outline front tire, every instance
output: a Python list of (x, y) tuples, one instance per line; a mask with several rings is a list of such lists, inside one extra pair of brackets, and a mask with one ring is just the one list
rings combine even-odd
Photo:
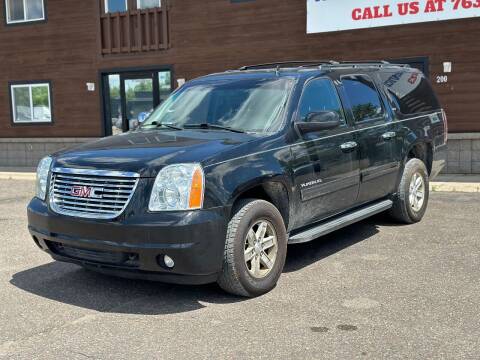
[(427, 169), (424, 163), (418, 159), (415, 158), (407, 160), (397, 192), (393, 200), (393, 206), (390, 211), (391, 217), (399, 222), (409, 224), (415, 223), (421, 221), (426, 211), (429, 198), (429, 177)]
[(248, 297), (258, 296), (268, 292), (274, 288), (282, 272), (285, 263), (287, 248), (287, 235), (282, 216), (276, 207), (267, 201), (248, 199), (240, 203), (228, 225), (222, 272), (218, 280), (220, 287), (226, 291), (233, 294)]

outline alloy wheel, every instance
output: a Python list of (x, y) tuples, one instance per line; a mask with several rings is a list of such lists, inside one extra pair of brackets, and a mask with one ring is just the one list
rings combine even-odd
[(244, 257), (246, 266), (249, 273), (253, 278), (260, 279), (266, 277), (274, 267), (278, 250), (278, 242), (276, 233), (272, 224), (266, 220), (262, 220), (255, 223), (249, 230), (245, 240)]

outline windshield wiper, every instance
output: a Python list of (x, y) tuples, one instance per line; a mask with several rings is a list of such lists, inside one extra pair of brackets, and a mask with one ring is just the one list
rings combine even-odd
[(205, 129), (216, 129), (229, 131), (237, 133), (246, 133), (245, 131), (238, 129), (236, 129), (219, 125), (215, 124), (203, 123), (199, 124), (188, 124), (184, 125), (184, 128), (191, 128), (196, 129), (194, 128)]
[(146, 125), (147, 126), (152, 125), (157, 127), (155, 128), (162, 127), (166, 127), (170, 129), (179, 130), (183, 130), (183, 128), (167, 123), (159, 123), (155, 121), (152, 122)]

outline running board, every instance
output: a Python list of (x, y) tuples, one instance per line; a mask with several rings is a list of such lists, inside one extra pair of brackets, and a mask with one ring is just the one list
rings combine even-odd
[(308, 242), (354, 223), (391, 208), (394, 203), (390, 200), (385, 200), (359, 209), (328, 221), (290, 237), (288, 243), (291, 244), (303, 243)]

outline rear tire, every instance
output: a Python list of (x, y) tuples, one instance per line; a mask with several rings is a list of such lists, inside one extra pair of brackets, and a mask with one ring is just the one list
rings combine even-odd
[(418, 159), (415, 158), (407, 160), (397, 192), (393, 200), (393, 206), (389, 212), (390, 216), (395, 220), (402, 223), (409, 224), (415, 223), (421, 221), (426, 211), (429, 198), (429, 177), (427, 169), (424, 163)]
[(229, 293), (246, 297), (255, 297), (268, 292), (274, 288), (282, 272), (285, 263), (287, 248), (287, 235), (282, 216), (276, 207), (267, 201), (261, 200), (247, 199), (239, 204), (233, 216), (228, 225), (222, 272), (218, 280), (220, 287)]

